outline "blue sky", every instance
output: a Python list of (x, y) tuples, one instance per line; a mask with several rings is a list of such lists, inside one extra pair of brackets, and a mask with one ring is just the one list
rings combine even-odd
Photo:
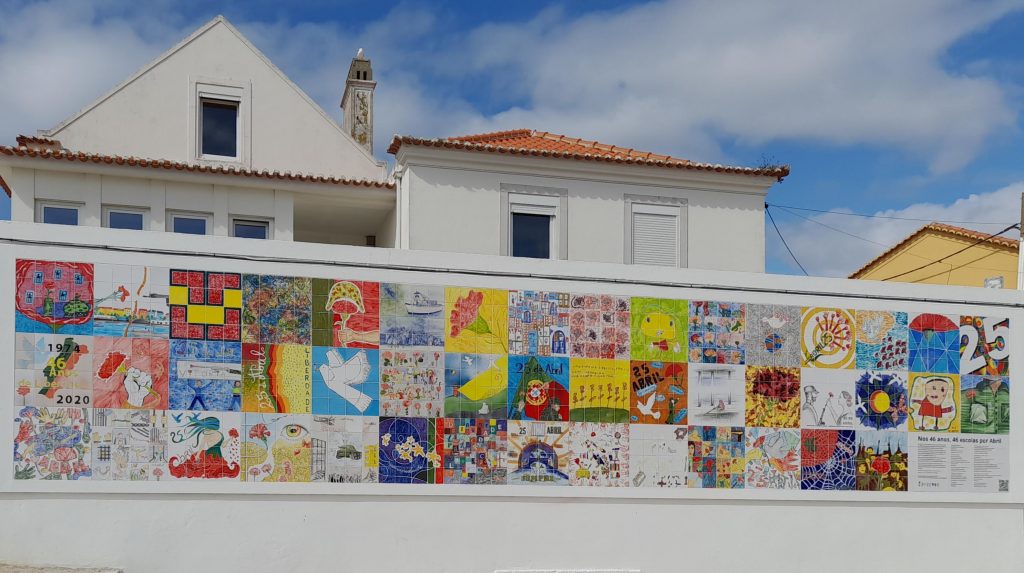
[[(1024, 2), (933, 0), (828, 4), (795, 0), (734, 2), (381, 2), (152, 2), (142, 10), (123, 0), (11, 3), (0, 1), (0, 18), (20, 25), (0, 28), (0, 75), (18, 86), (0, 91), (0, 140), (10, 144), (16, 135), (54, 126), (215, 15), (222, 13), (334, 117), (349, 59), (360, 46), (373, 59), (377, 85), (376, 152), (381, 158), (392, 133), (440, 136), (522, 127), (553, 131), (703, 161), (750, 165), (767, 161), (791, 164), (793, 175), (771, 189), (768, 202), (816, 209), (971, 222), (963, 225), (992, 232), (1016, 220), (1024, 176), (1021, 118), (1024, 88)], [(919, 226), (920, 222), (797, 211), (811, 222), (779, 208), (774, 215), (791, 247), (811, 274), (843, 276)], [(799, 273), (768, 224), (767, 267), (770, 272)], [(862, 238), (853, 238), (825, 228), (825, 224)], [(9, 216), (7, 203), (0, 204), (0, 217)]]

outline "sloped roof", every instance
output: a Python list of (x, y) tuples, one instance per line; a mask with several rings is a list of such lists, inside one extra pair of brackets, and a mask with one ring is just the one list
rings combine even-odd
[[(217, 174), (251, 178), (259, 178), (308, 183), (316, 183), (386, 189), (395, 189), (394, 181), (384, 181), (327, 176), (286, 171), (254, 170), (232, 166), (195, 164), (163, 159), (152, 159), (118, 155), (109, 155), (68, 150), (63, 148), (58, 140), (40, 137), (19, 136), (17, 147), (0, 146), (0, 155), (24, 158), (58, 160), (74, 162), (172, 170), (196, 173)], [(9, 188), (4, 184), (5, 189), (10, 196)]]
[(909, 244), (922, 235), (930, 231), (935, 232), (945, 233), (976, 241), (983, 241), (990, 245), (1012, 250), (1019, 250), (1019, 240), (1000, 236), (990, 237), (990, 233), (985, 233), (957, 226), (936, 222), (932, 222), (925, 225), (896, 244), (874, 258), (849, 275), (849, 278), (856, 278), (888, 257)]
[(525, 129), (434, 139), (395, 135), (387, 151), (391, 154), (396, 154), (402, 145), (409, 145), (532, 156), (653, 166), (749, 175), (775, 177), (780, 181), (790, 173), (789, 166), (772, 166), (761, 168), (753, 168), (694, 162), (686, 159), (652, 153), (548, 132)]

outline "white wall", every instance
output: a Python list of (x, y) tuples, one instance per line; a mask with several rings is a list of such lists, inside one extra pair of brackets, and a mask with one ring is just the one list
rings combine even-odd
[(149, 231), (165, 231), (167, 210), (174, 210), (212, 214), (213, 235), (230, 236), (232, 217), (248, 217), (272, 221), (272, 237), (277, 240), (293, 240), (293, 194), (288, 191), (250, 187), (76, 172), (13, 167), (12, 221), (32, 222), (36, 218), (36, 203), (48, 200), (80, 204), (79, 219), (80, 226), (102, 227), (102, 207), (127, 207), (147, 210)]
[[(242, 86), (247, 90), (250, 130), (245, 146), (245, 167), (366, 179), (382, 179), (385, 174), (384, 164), (376, 161), (304, 94), (224, 21), (216, 20), (156, 65), (104, 99), (82, 115), (48, 134), (72, 150), (191, 162), (197, 159), (194, 148), (196, 123), (194, 83), (203, 82)], [(344, 86), (346, 62), (338, 62), (338, 98)]]
[[(1017, 572), (1024, 568), (1024, 488), (1014, 486), (1009, 494), (939, 494), (872, 492), (769, 492), (750, 490), (658, 490), (638, 496), (637, 488), (571, 488), (566, 492), (492, 494), (498, 486), (377, 486), (373, 484), (202, 484), (122, 482), (14, 482), (10, 457), (0, 459), (0, 561), (124, 567), (127, 572), (236, 571), (362, 571), (487, 572), (498, 568), (621, 567), (652, 573), (687, 571), (829, 572), (898, 571), (956, 571)], [(112, 262), (144, 261), (159, 265), (312, 276), (338, 276), (487, 287), (540, 288), (558, 276), (558, 289), (786, 304), (838, 304), (851, 308), (955, 309), (965, 313), (996, 312), (1011, 316), (1011, 354), (1024, 355), (1023, 314), (1018, 295), (1010, 291), (804, 278), (708, 271), (651, 269), (645, 280), (658, 284), (630, 284), (636, 270), (622, 265), (523, 260), (465, 255), (184, 236), (169, 245), (158, 235), (97, 229), (56, 229), (32, 224), (0, 223), (0, 267), (11, 273), (15, 257)], [(0, 386), (0, 413), (13, 410), (10, 384)], [(1020, 475), (1024, 452), (1019, 446), (1011, 451), (1011, 474)], [(135, 247), (150, 253), (127, 253), (94, 248), (106, 245)], [(13, 284), (0, 280), (0, 300), (13, 301)], [(1012, 419), (1024, 420), (1024, 401), (1014, 397)], [(0, 443), (12, 443), (11, 424), (0, 424)], [(14, 331), (10, 312), (0, 313), (0, 330)], [(0, 371), (10, 372), (13, 355), (0, 353)], [(76, 243), (82, 247), (29, 245), (46, 241)], [(1021, 384), (1019, 369), (1012, 369), (1011, 389)], [(191, 256), (204, 251), (220, 254), (218, 259)], [(256, 262), (243, 257), (270, 257), (280, 262)], [(1009, 439), (1019, 441), (1021, 432), (1016, 424)], [(297, 258), (325, 263), (288, 264)], [(430, 270), (448, 268), (442, 276)]]
[(447, 573), (483, 573), (506, 568), (631, 568), (647, 573), (677, 573), (687, 571), (782, 573), (823, 570), (830, 573), (983, 571), (987, 573), (1016, 573), (1024, 569), (1022, 509), (976, 506), (905, 506), (900, 504), (770, 503), (713, 501), (637, 502), (395, 497), (302, 497), (121, 495), (101, 496), (69, 495), (0, 495), (0, 514), (14, 517), (0, 520), (0, 561), (121, 567), (128, 573), (329, 571)]
[(564, 160), (523, 160), (502, 155), (503, 163), (478, 161), (479, 153), (449, 152), (447, 158), (428, 150), (400, 151), (399, 164), (408, 163), (402, 182), (409, 195), (408, 217), (410, 249), (501, 255), (500, 221), (502, 216), (499, 191), (502, 183), (568, 189), (568, 260), (617, 263), (624, 262), (626, 194), (669, 198), (686, 202), (687, 261), (690, 268), (760, 272), (764, 271), (764, 198), (771, 179), (745, 176), (694, 177), (682, 170), (651, 167), (626, 166), (614, 171), (595, 163)]

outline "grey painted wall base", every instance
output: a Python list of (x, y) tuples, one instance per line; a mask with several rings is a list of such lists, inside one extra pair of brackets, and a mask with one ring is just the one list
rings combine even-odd
[(0, 563), (0, 573), (123, 573), (123, 570), (110, 568), (77, 568), (24, 565)]

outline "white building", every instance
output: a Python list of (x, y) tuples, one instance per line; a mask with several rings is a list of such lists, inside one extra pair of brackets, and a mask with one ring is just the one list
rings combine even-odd
[[(394, 216), (394, 186), (387, 178), (386, 165), (372, 157), (372, 140), (359, 144), (223, 18), (218, 16), (119, 85), (60, 124), (33, 137), (20, 137), (15, 147), (0, 147), (0, 175), (7, 183), (12, 197), (12, 220), (46, 222), (231, 236), (253, 236), (283, 240), (363, 245), (374, 236), (382, 237), (381, 245), (390, 247)], [(356, 89), (346, 89), (346, 97), (372, 101), (372, 81), (352, 79)], [(357, 75), (369, 61), (354, 61), (350, 75)]]
[(535, 256), (554, 259), (762, 272), (764, 268), (764, 200), (770, 186), (788, 174), (788, 167), (742, 168), (706, 164), (544, 132), (518, 130), (443, 139), (396, 136), (387, 150), (395, 155), (399, 207), (397, 247), (403, 248), (498, 255)]
[[(434, 140), (396, 136), (388, 149), (397, 158), (393, 177), (388, 177), (385, 164), (373, 158), (373, 69), (361, 52), (352, 61), (340, 100), (346, 124), (344, 130), (223, 18), (219, 16), (84, 109), (37, 136), (19, 137), (15, 147), (0, 147), (0, 175), (11, 193), (13, 220), (398, 248), (734, 270), (764, 271), (763, 206), (768, 187), (788, 174), (788, 167), (750, 169), (705, 164), (542, 132), (516, 131)], [(722, 229), (729, 229), (729, 241), (722, 241)]]

